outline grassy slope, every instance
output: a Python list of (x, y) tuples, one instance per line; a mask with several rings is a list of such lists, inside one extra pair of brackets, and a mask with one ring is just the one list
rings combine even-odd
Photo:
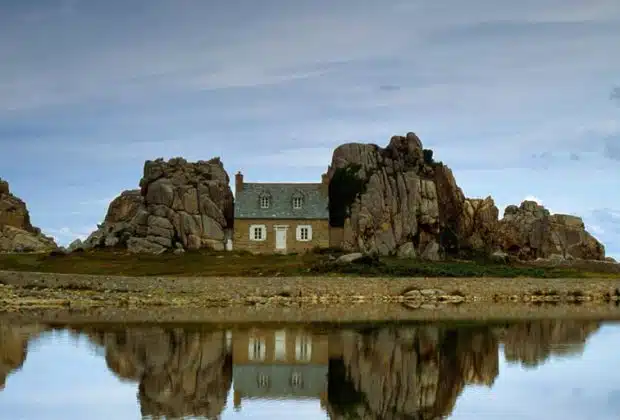
[(68, 255), (26, 254), (0, 254), (0, 270), (108, 275), (146, 276), (150, 275), (217, 276), (274, 276), (311, 275), (384, 276), (471, 277), (532, 277), (536, 278), (597, 277), (607, 277), (620, 278), (620, 273), (601, 272), (599, 267), (560, 268), (468, 262), (462, 261), (428, 262), (390, 258), (345, 265), (337, 265), (327, 262), (327, 256), (313, 253), (301, 255), (256, 255), (234, 252), (217, 253), (204, 251), (198, 252), (188, 252), (182, 255), (168, 254), (158, 255), (132, 255), (122, 251), (110, 250), (97, 250), (97, 251), (74, 253)]

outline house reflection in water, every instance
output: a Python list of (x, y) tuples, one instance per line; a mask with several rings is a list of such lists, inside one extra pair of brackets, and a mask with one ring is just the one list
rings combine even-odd
[(323, 408), (327, 401), (327, 388), (329, 359), (328, 348), (328, 336), (299, 329), (253, 329), (245, 331), (234, 331), (232, 336), (234, 403), (236, 409), (241, 409), (242, 399), (319, 399)]

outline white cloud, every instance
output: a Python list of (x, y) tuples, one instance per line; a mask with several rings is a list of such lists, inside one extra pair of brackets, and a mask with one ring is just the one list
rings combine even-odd
[[(12, 178), (33, 179), (32, 172), (17, 160), (23, 159), (45, 172), (46, 188), (37, 180), (25, 195), (35, 196), (48, 187), (57, 196), (73, 194), (61, 185), (80, 182), (87, 161), (89, 175), (101, 180), (97, 194), (108, 195), (120, 186), (136, 186), (144, 159), (179, 156), (192, 160), (221, 156), (228, 170), (247, 167), (253, 178), (290, 179), (311, 176), (329, 164), (332, 147), (355, 140), (386, 145), (391, 135), (415, 131), (439, 159), (454, 169), (457, 181), (468, 196), (493, 196), (497, 203), (518, 204), (518, 198), (533, 195), (557, 212), (585, 215), (597, 208), (618, 208), (618, 197), (610, 193), (620, 182), (617, 162), (602, 159), (606, 139), (620, 134), (618, 108), (609, 102), (609, 91), (620, 84), (620, 56), (612, 54), (620, 42), (620, 3), (614, 0), (529, 0), (504, 5), (488, 0), (428, 2), (420, 0), (377, 2), (365, 0), (279, 2), (238, 0), (236, 8), (193, 0), (184, 0), (184, 7), (162, 0), (127, 3), (116, 0), (105, 2), (71, 2), (38, 8), (37, 25), (22, 20), (33, 7), (14, 8), (0, 16), (0, 57), (8, 57), (0, 68), (0, 141), (8, 145), (0, 159), (0, 165)], [(113, 197), (101, 200), (72, 197), (72, 202), (81, 203), (74, 221), (50, 220), (53, 209), (39, 210), (44, 200), (37, 201), (36, 219), (42, 226), (71, 226), (100, 222), (89, 208), (105, 208)], [(605, 232), (606, 241), (610, 237), (608, 225), (596, 222)], [(579, 160), (570, 160), (570, 153), (579, 154)]]
[(72, 242), (77, 239), (83, 240), (87, 238), (92, 232), (96, 230), (96, 224), (91, 226), (73, 227), (64, 226), (59, 228), (47, 227), (49, 228), (43, 228), (42, 230), (45, 234), (53, 237), (59, 245), (66, 246)]

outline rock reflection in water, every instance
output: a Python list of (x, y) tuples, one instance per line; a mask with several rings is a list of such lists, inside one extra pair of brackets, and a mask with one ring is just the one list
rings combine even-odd
[(217, 417), (223, 410), (232, 381), (231, 361), (226, 344), (225, 333), (221, 331), (215, 332), (185, 331), (181, 329), (167, 330), (156, 328), (144, 328), (113, 332), (88, 332), (89, 339), (105, 348), (105, 356), (108, 367), (121, 379), (139, 382), (138, 396), (143, 416), (166, 417), (202, 416), (209, 418)]
[[(529, 366), (541, 364), (552, 355), (580, 353), (586, 340), (599, 326), (597, 322), (548, 320), (498, 326), (485, 325), (462, 327), (431, 324), (401, 327), (393, 326), (363, 330), (333, 330), (328, 333), (301, 328), (257, 328), (227, 332), (149, 327), (118, 329), (72, 329), (104, 350), (107, 367), (121, 379), (138, 383), (138, 398), (143, 416), (177, 418), (188, 416), (216, 418), (222, 414), (234, 380), (234, 406), (242, 411), (244, 399), (316, 399), (332, 419), (433, 419), (449, 416), (465, 386), (469, 384), (492, 386), (499, 373), (499, 344), (503, 342), (505, 358)], [(43, 327), (0, 325), (0, 380), (4, 386), (5, 378), (24, 364), (29, 341), (40, 335)]]

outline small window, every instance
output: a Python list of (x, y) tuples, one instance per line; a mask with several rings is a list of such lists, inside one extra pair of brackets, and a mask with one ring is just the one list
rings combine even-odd
[(260, 197), (260, 206), (262, 209), (266, 209), (270, 207), (270, 198), (268, 195), (264, 195)]
[(285, 330), (275, 331), (275, 343), (274, 360), (281, 361), (286, 360), (286, 334)]
[(299, 372), (293, 372), (291, 376), (291, 385), (295, 388), (301, 388), (303, 383), (302, 380), (302, 374)]
[(297, 229), (296, 236), (298, 241), (311, 241), (312, 239), (312, 227), (309, 225), (301, 225), (303, 226), (298, 226)]
[(248, 359), (252, 361), (264, 361), (266, 353), (266, 345), (265, 340), (261, 338), (251, 337), (248, 344)]
[(301, 209), (302, 207), (303, 201), (302, 197), (293, 197), (293, 208), (296, 209)]
[(301, 334), (296, 337), (296, 361), (303, 362), (307, 363), (311, 361), (312, 345), (312, 341), (310, 336), (305, 334)]
[(257, 379), (257, 383), (260, 389), (261, 388), (268, 388), (269, 386), (269, 376), (268, 376), (264, 374), (258, 374)]
[(251, 225), (249, 231), (249, 237), (251, 241), (262, 241), (266, 240), (266, 226), (264, 225)]

